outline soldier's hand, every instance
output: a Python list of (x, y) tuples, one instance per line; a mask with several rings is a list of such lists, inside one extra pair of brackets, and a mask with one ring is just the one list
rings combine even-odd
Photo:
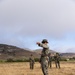
[(35, 43), (38, 44), (40, 44), (40, 42)]

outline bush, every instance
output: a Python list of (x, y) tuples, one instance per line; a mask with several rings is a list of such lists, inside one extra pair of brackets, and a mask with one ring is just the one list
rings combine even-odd
[(67, 59), (65, 58), (61, 58), (60, 61), (67, 61)]
[[(14, 60), (11, 58), (10, 58), (5, 61), (7, 62), (29, 62), (29, 59), (14, 59)], [(39, 62), (39, 58), (34, 58), (35, 62)]]
[(4, 60), (0, 60), (0, 63), (6, 62)]
[(29, 60), (27, 59), (18, 59), (14, 60), (14, 62), (29, 62)]
[(13, 62), (13, 60), (14, 59), (11, 58), (7, 59), (6, 63), (7, 62)]
[(23, 62), (23, 60), (19, 59), (15, 60), (13, 61), (15, 62)]
[(36, 61), (34, 62), (39, 62), (40, 59), (38, 58), (33, 59)]
[[(29, 62), (29, 59), (16, 59), (18, 60), (14, 60), (14, 62)], [(39, 58), (34, 58), (35, 62), (39, 62)]]

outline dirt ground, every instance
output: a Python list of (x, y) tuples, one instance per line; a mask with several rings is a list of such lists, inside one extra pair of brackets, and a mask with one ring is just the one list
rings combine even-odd
[[(30, 70), (29, 67), (29, 63), (25, 62), (21, 63), (0, 63), (0, 75), (43, 75), (40, 67), (40, 63), (35, 63), (35, 65), (34, 70)], [(52, 69), (49, 68), (49, 75), (75, 75), (75, 63), (71, 62), (61, 62), (61, 68), (60, 69), (56, 69), (55, 66), (54, 62), (52, 65)]]

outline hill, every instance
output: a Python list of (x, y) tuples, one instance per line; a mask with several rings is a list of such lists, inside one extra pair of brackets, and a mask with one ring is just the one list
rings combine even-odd
[[(40, 55), (42, 50), (43, 49), (38, 49), (34, 50), (34, 52)], [(51, 50), (48, 51), (52, 54), (50, 55), (54, 55), (56, 52), (57, 51)]]
[[(34, 50), (35, 53), (40, 54), (41, 54), (42, 49), (38, 49)], [(50, 50), (50, 53), (54, 54), (55, 52), (56, 54), (56, 51)]]
[[(71, 58), (75, 57), (75, 53), (60, 53), (58, 52), (59, 53), (61, 57), (67, 58)], [(36, 52), (38, 54), (40, 54), (42, 50), (43, 49), (37, 49), (33, 51)], [(53, 56), (56, 52), (57, 51), (51, 50), (50, 50), (50, 52)]]
[[(25, 49), (14, 46), (10, 45), (2, 44), (0, 44), (0, 60), (5, 60), (9, 58), (18, 59), (28, 59), (32, 53), (35, 58), (39, 58), (41, 53), (42, 49), (38, 49), (34, 50), (33, 51), (27, 48), (25, 48)], [(61, 57), (70, 58), (75, 57), (75, 53), (60, 53)], [(55, 54), (56, 52), (52, 50), (50, 50), (50, 53)]]
[(71, 58), (75, 57), (75, 53), (61, 53), (60, 55), (62, 56), (60, 57)]
[(0, 59), (7, 59), (11, 57), (15, 59), (20, 59), (29, 58), (32, 53), (34, 57), (38, 58), (39, 56), (39, 54), (38, 54), (27, 49), (28, 50), (20, 48), (15, 46), (3, 44), (0, 44)]

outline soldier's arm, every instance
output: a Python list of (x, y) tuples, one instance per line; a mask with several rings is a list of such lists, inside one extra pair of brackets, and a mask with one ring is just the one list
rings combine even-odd
[(34, 59), (34, 63), (35, 65), (35, 61)]
[(29, 58), (29, 63), (31, 60), (31, 58)]
[(49, 48), (47, 45), (40, 43), (37, 45), (44, 48)]
[(59, 55), (59, 60), (61, 60), (60, 53)]
[(32, 59), (33, 63), (35, 63), (35, 59), (34, 58)]

